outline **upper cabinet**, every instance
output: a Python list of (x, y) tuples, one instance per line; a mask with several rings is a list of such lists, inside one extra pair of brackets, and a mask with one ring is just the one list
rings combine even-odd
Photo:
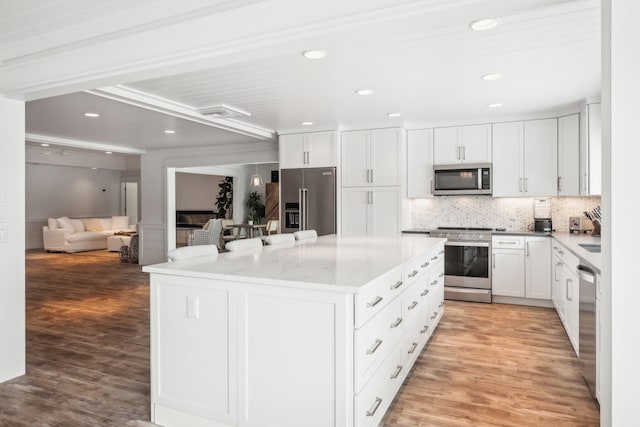
[(407, 197), (412, 198), (422, 198), (433, 197), (432, 189), (433, 177), (433, 129), (407, 130)]
[(402, 153), (402, 140), (399, 128), (380, 129), (342, 132), (341, 152), (342, 187), (383, 186), (400, 186), (402, 179), (402, 169), (401, 165)]
[(508, 197), (525, 196), (532, 197), (557, 195), (557, 151), (558, 147), (557, 132), (557, 119), (546, 119), (521, 122), (498, 123), (493, 125), (493, 197)]
[(601, 104), (587, 104), (580, 114), (580, 195), (601, 195)]
[(490, 163), (492, 160), (492, 129), (490, 124), (480, 125), (440, 128), (434, 129), (434, 164), (440, 165), (445, 164), (470, 163)]
[(279, 152), (280, 168), (284, 169), (314, 167), (332, 167), (337, 166), (337, 143), (336, 132), (331, 131), (327, 132), (321, 132), (281, 135), (279, 139)]
[(570, 115), (558, 118), (558, 171), (557, 194), (560, 196), (578, 196), (580, 193), (580, 128), (580, 121), (579, 114)]

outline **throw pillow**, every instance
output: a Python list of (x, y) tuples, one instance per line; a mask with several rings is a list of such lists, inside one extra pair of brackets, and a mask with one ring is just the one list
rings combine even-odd
[(58, 224), (57, 219), (53, 218), (48, 218), (48, 229), (51, 230), (56, 229), (58, 228)]
[(71, 219), (71, 224), (72, 222), (74, 232), (81, 232), (85, 231), (84, 223), (79, 219)]
[(115, 231), (120, 231), (129, 229), (129, 216), (113, 216), (111, 220), (111, 229)]
[(85, 218), (81, 220), (84, 222), (85, 230), (87, 231), (102, 231), (102, 224), (98, 218)]
[(97, 230), (99, 231), (112, 230), (112, 222), (111, 218), (98, 218), (97, 220), (100, 222), (101, 226), (101, 230)]
[(72, 230), (74, 229), (73, 224), (69, 218), (65, 216), (57, 219), (58, 224), (59, 228), (67, 229)]

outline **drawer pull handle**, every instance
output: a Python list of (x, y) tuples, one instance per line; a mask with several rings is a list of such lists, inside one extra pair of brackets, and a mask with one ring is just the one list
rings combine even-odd
[(421, 268), (425, 268), (430, 264), (427, 260), (425, 263), (421, 264)]
[(417, 270), (413, 270), (412, 272), (408, 274), (408, 277), (411, 278), (415, 277), (418, 273), (418, 271)]
[(392, 325), (391, 323), (391, 328), (395, 328), (399, 327), (403, 320), (402, 318), (398, 318)]
[(519, 242), (513, 241), (499, 241), (499, 244), (516, 244)]
[(444, 248), (443, 250), (440, 251), (439, 254), (440, 255), (444, 254), (445, 252)]
[(403, 285), (403, 281), (400, 280), (395, 283), (395, 284), (391, 286), (391, 290), (393, 290), (397, 289), (401, 286)]
[(434, 312), (432, 316), (431, 317), (432, 320), (436, 318), (438, 314), (438, 312)]
[(431, 285), (429, 286), (435, 286), (438, 282), (437, 278), (436, 280), (435, 280), (429, 284)]
[(428, 324), (427, 326), (426, 324), (423, 329), (420, 330), (421, 335), (422, 334), (426, 333), (429, 328)]
[(429, 293), (429, 289), (425, 289), (420, 295), (423, 297), (427, 295)]
[(563, 255), (565, 253), (563, 251), (559, 250), (559, 254)]
[(378, 409), (378, 408), (382, 402), (382, 399), (378, 397), (376, 397), (375, 401), (371, 408), (366, 412), (366, 416), (369, 417), (373, 416), (376, 412)]
[(418, 304), (418, 302), (417, 301), (413, 301), (408, 307), (408, 310), (413, 310)]
[(400, 374), (403, 368), (403, 366), (401, 365), (397, 365), (397, 367), (395, 371), (391, 374), (390, 379), (396, 379)]
[(434, 261), (438, 259), (438, 258), (439, 257), (435, 256), (430, 259), (433, 261)]
[(366, 350), (366, 353), (369, 354), (374, 354), (379, 347), (382, 343), (382, 340), (378, 339), (376, 339), (376, 340), (372, 347)]
[(440, 308), (444, 306), (444, 301), (442, 301), (439, 305), (438, 307)]
[(441, 272), (438, 277), (440, 278), (444, 276), (445, 275), (444, 272)]
[(369, 302), (367, 303), (367, 307), (374, 307), (378, 304), (384, 299), (378, 295), (373, 302)]
[(408, 350), (408, 354), (410, 354), (414, 353), (416, 349), (418, 344), (415, 342), (413, 342), (411, 348)]

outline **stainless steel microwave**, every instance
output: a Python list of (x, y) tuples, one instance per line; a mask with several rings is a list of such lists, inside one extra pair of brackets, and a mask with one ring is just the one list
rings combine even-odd
[(433, 195), (492, 195), (492, 168), (490, 163), (483, 163), (481, 164), (468, 164), (438, 165), (434, 166)]

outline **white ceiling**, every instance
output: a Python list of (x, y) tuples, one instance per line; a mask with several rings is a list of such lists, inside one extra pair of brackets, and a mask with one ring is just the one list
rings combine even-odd
[[(336, 129), (340, 126), (379, 125), (404, 122), (412, 125), (446, 123), (470, 120), (488, 120), (561, 111), (588, 98), (598, 97), (600, 92), (600, 4), (599, 0), (440, 1), (436, 0), (412, 1), (377, 0), (348, 2), (345, 6), (331, 9), (331, 26), (316, 22), (312, 31), (284, 36), (284, 26), (278, 40), (242, 50), (198, 70), (135, 81), (120, 81), (125, 87), (176, 103), (196, 114), (197, 108), (224, 103), (250, 112), (251, 116), (242, 120), (256, 126), (281, 132), (303, 129), (299, 122), (312, 120), (315, 124), (303, 130)], [(27, 102), (27, 132), (37, 134), (149, 150), (163, 148), (239, 143), (251, 138), (214, 127), (84, 93), (75, 93)], [(17, 45), (26, 50), (25, 54), (37, 55), (37, 51), (22, 39), (27, 34), (19, 31), (12, 14), (12, 31), (0, 31), (0, 44), (15, 48), (8, 53), (17, 56)], [(170, 19), (171, 2), (146, 0), (137, 4), (141, 10), (151, 11), (147, 22)], [(92, 8), (127, 7), (126, 2), (114, 0), (85, 6), (85, 2), (67, 0), (59, 3), (72, 4), (78, 19), (89, 16)], [(468, 30), (470, 20), (485, 17), (486, 12), (500, 21), (496, 28), (482, 33)], [(327, 58), (312, 61), (301, 57), (301, 50), (321, 48), (328, 52)], [(481, 74), (503, 72), (504, 79), (489, 82), (481, 80)], [(367, 97), (355, 96), (354, 90), (371, 87), (376, 93)], [(42, 38), (53, 29), (43, 25), (32, 28)], [(81, 114), (94, 109), (102, 114), (99, 119), (87, 119)], [(386, 14), (385, 9), (409, 4), (413, 8)], [(193, 1), (190, 14), (206, 6), (206, 1)], [(120, 28), (129, 22), (130, 9), (123, 9)], [(267, 0), (242, 2), (247, 5), (287, 2)], [(386, 112), (402, 112), (401, 119), (388, 119)], [(485, 105), (496, 102), (504, 103), (501, 109), (488, 109)], [(68, 31), (58, 35), (65, 41), (71, 40), (74, 34)], [(176, 135), (163, 134), (165, 128), (176, 129)], [(302, 13), (293, 6), (290, 19)], [(356, 22), (353, 17), (368, 13), (367, 18)], [(235, 25), (248, 27), (252, 23), (239, 20)], [(208, 6), (221, 6), (225, 3), (208, 1)], [(39, 2), (25, 1), (26, 8)], [(243, 17), (241, 8), (235, 17)]]

